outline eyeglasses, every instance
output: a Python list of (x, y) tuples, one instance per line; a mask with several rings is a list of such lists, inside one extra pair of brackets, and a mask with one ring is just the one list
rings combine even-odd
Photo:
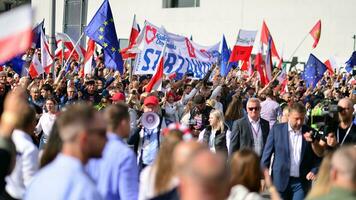
[(259, 111), (260, 109), (260, 107), (249, 107), (248, 110), (251, 111), (256, 110), (254, 111)]

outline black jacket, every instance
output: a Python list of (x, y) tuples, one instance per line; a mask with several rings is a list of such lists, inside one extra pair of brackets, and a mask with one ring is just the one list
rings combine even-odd
[[(216, 133), (214, 142), (215, 144), (215, 148), (217, 152), (219, 151), (224, 153), (227, 157), (228, 150), (226, 144), (226, 133), (228, 130), (228, 128), (225, 124), (224, 129), (224, 131), (218, 130)], [(207, 144), (209, 144), (209, 140), (211, 133), (211, 126), (207, 126), (204, 132), (203, 138), (203, 142)]]

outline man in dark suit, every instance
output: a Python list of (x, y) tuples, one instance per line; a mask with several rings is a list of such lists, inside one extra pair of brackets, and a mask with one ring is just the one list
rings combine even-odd
[(247, 103), (246, 109), (248, 114), (247, 116), (237, 121), (233, 124), (231, 133), (230, 150), (231, 154), (236, 151), (240, 149), (247, 148), (253, 149), (258, 155), (261, 155), (268, 136), (269, 130), (269, 122), (265, 120), (260, 117), (260, 112), (261, 108), (260, 104), (260, 100), (256, 98), (250, 98)]
[(263, 153), (261, 163), (262, 167), (269, 168), (272, 154), (274, 154), (274, 159), (272, 167), (272, 176), (273, 182), (283, 199), (291, 199), (295, 200), (304, 199), (310, 187), (311, 181), (315, 176), (320, 160), (315, 154), (312, 149), (312, 145), (306, 141), (304, 134), (306, 133), (310, 134), (308, 127), (303, 125), (306, 111), (304, 105), (297, 103), (295, 103), (290, 106), (289, 111), (288, 123), (277, 124), (272, 128), (267, 140)]

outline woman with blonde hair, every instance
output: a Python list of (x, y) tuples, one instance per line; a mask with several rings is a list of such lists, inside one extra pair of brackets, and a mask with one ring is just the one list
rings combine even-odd
[(200, 141), (207, 144), (210, 150), (215, 153), (217, 152), (221, 152), (225, 154), (227, 156), (228, 152), (228, 148), (230, 144), (230, 132), (224, 122), (224, 118), (223, 113), (219, 110), (212, 110), (209, 116), (209, 124), (204, 130), (200, 132), (198, 141)]
[(330, 182), (330, 178), (331, 162), (332, 154), (331, 152), (324, 156), (324, 157), (319, 169), (316, 179), (316, 180), (308, 195), (306, 199), (313, 199), (324, 195), (328, 193), (329, 193), (331, 186)]
[(160, 150), (156, 159), (155, 163), (151, 166), (147, 166), (142, 172), (140, 176), (139, 200), (150, 199), (154, 197), (167, 192), (174, 188), (178, 185), (178, 181), (175, 175), (173, 168), (173, 151), (177, 144), (183, 140), (183, 132), (175, 129), (176, 130), (169, 130), (166, 135), (160, 147)]

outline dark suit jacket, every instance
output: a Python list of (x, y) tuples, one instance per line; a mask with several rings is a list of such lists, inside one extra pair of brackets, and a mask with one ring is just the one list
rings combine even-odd
[[(216, 133), (214, 142), (216, 151), (219, 151), (223, 153), (227, 156), (228, 150), (226, 144), (226, 132), (228, 131), (228, 127), (226, 125), (224, 128), (224, 131), (218, 130)], [(203, 139), (204, 143), (209, 144), (209, 141), (211, 133), (211, 127), (210, 125), (206, 127), (205, 130), (203, 137)]]
[[(290, 176), (290, 164), (291, 162), (290, 157), (289, 140), (288, 123), (283, 123), (274, 125), (268, 137), (267, 142), (264, 149), (261, 161), (261, 165), (265, 168), (269, 168), (272, 154), (274, 153), (274, 159), (272, 167), (272, 176), (273, 182), (279, 192), (284, 192), (288, 184)], [(311, 182), (306, 179), (306, 175), (311, 171), (315, 173), (317, 172), (317, 168), (320, 163), (320, 158), (315, 155), (310, 144), (302, 136), (302, 144), (300, 162), (300, 177), (304, 191), (308, 191)], [(307, 126), (302, 126), (302, 134), (310, 130)]]
[[(253, 138), (252, 131), (248, 116), (247, 116), (235, 121), (234, 121), (231, 132), (230, 149), (231, 153), (232, 153), (239, 150), (244, 148), (248, 148), (253, 149), (254, 140)], [(260, 117), (260, 122), (262, 133), (263, 140), (263, 144), (266, 144), (267, 137), (269, 133), (269, 122), (261, 118)]]

